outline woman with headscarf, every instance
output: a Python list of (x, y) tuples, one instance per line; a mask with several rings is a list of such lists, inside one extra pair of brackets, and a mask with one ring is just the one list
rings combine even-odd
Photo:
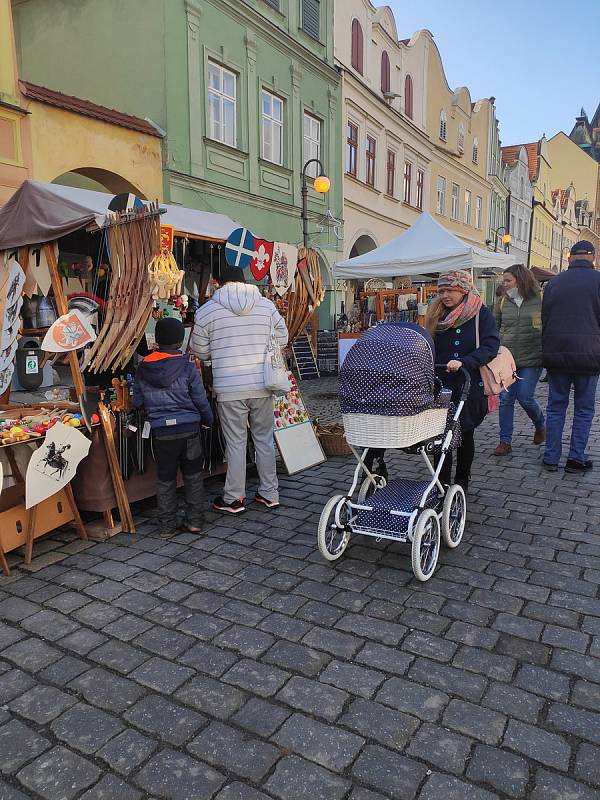
[[(437, 364), (446, 364), (446, 368), (436, 371), (444, 386), (452, 391), (452, 399), (455, 404), (459, 401), (464, 379), (459, 371), (463, 366), (471, 374), (471, 388), (460, 417), (462, 441), (457, 451), (455, 481), (467, 491), (475, 452), (474, 431), (482, 422), (487, 412), (487, 401), (478, 369), (490, 362), (498, 353), (500, 340), (494, 317), (484, 304), (473, 285), (471, 276), (467, 271), (458, 270), (439, 275), (438, 284), (438, 296), (429, 306), (426, 317), (425, 326), (434, 339)], [(442, 484), (451, 484), (452, 453), (448, 453), (440, 474)]]

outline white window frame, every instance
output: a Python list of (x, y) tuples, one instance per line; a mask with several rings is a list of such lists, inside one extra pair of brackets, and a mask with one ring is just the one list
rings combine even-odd
[[(402, 197), (403, 201), (409, 205), (412, 205), (413, 189), (413, 178), (415, 175), (415, 166), (411, 160), (405, 157), (403, 171), (403, 180)], [(407, 172), (407, 166), (408, 168), (408, 175)]]
[[(207, 83), (208, 99), (208, 138), (233, 147), (237, 147), (237, 74), (226, 68), (217, 62), (208, 60), (208, 79)], [(227, 105), (231, 105), (233, 109), (233, 130), (228, 136), (225, 124), (225, 117), (224, 110)], [(216, 98), (220, 111), (220, 122), (216, 122), (213, 116), (211, 98)], [(233, 95), (227, 94), (224, 90), (224, 80), (226, 76), (233, 78)], [(219, 74), (220, 90), (211, 86), (211, 74)]]
[(475, 228), (480, 230), (482, 228), (483, 208), (483, 198), (480, 196), (476, 196), (475, 209)]
[(460, 154), (464, 153), (465, 143), (465, 128), (464, 123), (461, 122), (458, 127), (457, 144), (457, 149)]
[[(267, 89), (263, 87), (261, 93), (261, 155), (263, 159), (277, 165), (283, 166), (284, 150), (284, 102), (282, 98)], [(271, 130), (271, 143), (266, 142), (266, 134), (267, 130)], [(265, 112), (265, 99), (270, 103), (270, 110)], [(276, 148), (277, 138), (279, 149), (279, 160), (276, 156)], [(280, 115), (279, 117), (274, 113), (277, 106), (280, 110)], [(271, 154), (267, 153), (270, 146)]]
[[(460, 185), (453, 182), (451, 188), (451, 219), (457, 221), (459, 220), (460, 216)], [(455, 193), (455, 189), (457, 190)]]
[(472, 162), (476, 164), (478, 163), (478, 156), (479, 148), (478, 137), (474, 137), (473, 141), (472, 152)]
[(445, 215), (445, 207), (446, 185), (446, 179), (442, 176), (438, 176), (437, 181), (437, 190), (436, 213), (441, 215)]
[(447, 141), (447, 114), (443, 108), (440, 113), (439, 128), (439, 138), (443, 141)]
[(472, 194), (471, 190), (465, 189), (464, 218), (464, 224), (471, 226), (472, 208)]
[[(318, 118), (304, 110), (303, 117), (303, 164), (314, 158), (321, 159), (322, 125), (322, 121)], [(307, 174), (313, 177), (317, 177), (317, 163), (310, 165), (307, 170)], [(307, 135), (307, 121), (309, 126), (309, 130)], [(317, 135), (314, 137), (315, 130)]]

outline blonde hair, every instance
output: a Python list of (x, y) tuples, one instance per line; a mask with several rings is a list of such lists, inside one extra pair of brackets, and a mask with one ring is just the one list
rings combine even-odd
[(440, 298), (436, 297), (428, 306), (425, 317), (425, 328), (433, 337), (436, 333), (438, 324), (442, 316), (445, 309)]

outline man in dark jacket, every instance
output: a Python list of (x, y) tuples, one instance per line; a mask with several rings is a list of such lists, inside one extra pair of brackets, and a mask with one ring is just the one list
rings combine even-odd
[(549, 392), (547, 412), (546, 446), (543, 467), (548, 471), (557, 471), (562, 451), (562, 436), (572, 385), (574, 389), (574, 413), (569, 454), (565, 467), (565, 472), (580, 473), (591, 469), (594, 463), (586, 457), (586, 449), (595, 410), (595, 398), (600, 368), (600, 273), (594, 269), (595, 249), (589, 241), (579, 241), (571, 248), (568, 269), (549, 282), (544, 292), (542, 308), (542, 331), (543, 365), (548, 371)]
[(201, 425), (211, 426), (213, 422), (213, 416), (200, 375), (194, 366), (181, 351), (184, 338), (184, 325), (174, 318), (163, 318), (156, 325), (155, 338), (158, 349), (145, 358), (136, 372), (133, 397), (134, 404), (145, 408), (154, 436), (154, 451), (157, 464), (157, 500), (162, 536), (169, 537), (177, 531), (177, 471), (180, 466), (183, 476), (187, 512), (185, 529), (194, 533), (201, 533), (204, 519), (204, 491), (202, 473), (203, 460), (199, 433)]

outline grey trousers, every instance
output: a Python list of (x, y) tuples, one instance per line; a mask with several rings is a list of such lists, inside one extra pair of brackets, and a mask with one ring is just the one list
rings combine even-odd
[(218, 401), (218, 410), (226, 445), (227, 473), (223, 495), (224, 501), (229, 503), (245, 497), (246, 485), (246, 463), (248, 422), (256, 453), (256, 461), (259, 477), (258, 492), (269, 501), (278, 502), (279, 498), (274, 439), (274, 413), (272, 396), (254, 399)]

